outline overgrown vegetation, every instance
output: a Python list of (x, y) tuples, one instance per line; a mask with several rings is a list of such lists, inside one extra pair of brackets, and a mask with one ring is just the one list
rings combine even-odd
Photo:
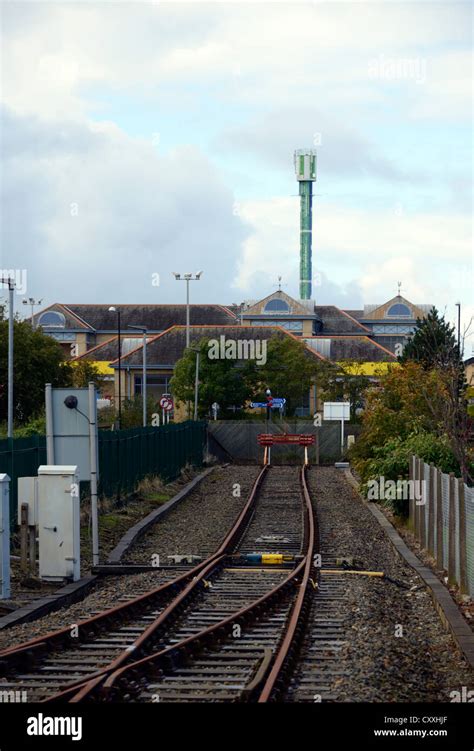
[[(99, 386), (102, 380), (96, 364), (89, 360), (79, 361), (73, 364), (67, 361), (61, 345), (53, 338), (45, 334), (41, 328), (32, 329), (30, 321), (16, 318), (14, 322), (14, 343), (13, 356), (14, 384), (13, 395), (14, 399), (13, 414), (16, 437), (26, 437), (38, 433), (44, 433), (44, 405), (45, 383), (51, 383), (53, 387), (86, 387), (91, 380)], [(8, 397), (8, 322), (5, 318), (3, 307), (0, 311), (0, 422), (2, 428), (7, 419)]]
[[(267, 341), (266, 362), (259, 365), (255, 359), (213, 359), (209, 357), (209, 338), (204, 338), (185, 351), (184, 355), (177, 363), (171, 383), (171, 388), (176, 399), (183, 403), (194, 403), (196, 356), (195, 348), (200, 351), (198, 415), (202, 417), (210, 414), (212, 402), (217, 402), (220, 407), (219, 416), (229, 418), (236, 414), (232, 407), (241, 407), (252, 401), (265, 402), (265, 391), (268, 387), (274, 396), (286, 398), (285, 412), (289, 415), (293, 415), (297, 407), (303, 404), (311, 385), (313, 377), (319, 373), (328, 364), (317, 360), (305, 350), (303, 343), (286, 336), (272, 335)], [(238, 412), (240, 419), (243, 412)]]
[[(399, 361), (402, 367), (390, 371), (381, 377), (377, 386), (370, 387), (365, 394), (365, 408), (362, 419), (362, 433), (350, 452), (350, 457), (365, 486), (369, 481), (383, 476), (387, 480), (407, 479), (409, 457), (415, 453), (426, 462), (434, 464), (444, 472), (453, 472), (472, 484), (473, 468), (473, 455), (468, 443), (472, 424), (467, 409), (467, 386), (465, 382), (461, 351), (451, 326), (433, 309), (427, 319), (418, 322), (419, 327), (407, 345)], [(394, 509), (397, 513), (407, 513), (407, 503), (395, 501)]]

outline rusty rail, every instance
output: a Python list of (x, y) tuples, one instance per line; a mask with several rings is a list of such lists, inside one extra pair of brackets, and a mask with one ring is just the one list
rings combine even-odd
[[(192, 591), (209, 571), (220, 564), (226, 553), (230, 551), (252, 513), (259, 488), (267, 468), (265, 466), (257, 476), (247, 501), (239, 516), (217, 550), (204, 561), (177, 577), (135, 598), (82, 621), (78, 623), (79, 633), (90, 635), (91, 631), (106, 628), (109, 624), (133, 615), (139, 608), (145, 607), (156, 599), (176, 588), (184, 587), (152, 624), (144, 631), (132, 646), (123, 652), (108, 666), (92, 673), (88, 676), (67, 684), (62, 691), (43, 701), (68, 698), (87, 682), (96, 682), (131, 658), (131, 655), (139, 649), (166, 620)], [(65, 627), (23, 643), (0, 651), (0, 673), (6, 665), (29, 659), (39, 653), (52, 650), (58, 647), (64, 642), (70, 642), (70, 627)]]
[[(305, 551), (303, 559), (284, 581), (254, 602), (194, 635), (151, 655), (126, 665), (111, 673), (101, 686), (101, 681), (92, 681), (87, 684), (71, 699), (71, 703), (77, 703), (99, 690), (103, 699), (112, 701), (114, 692), (121, 680), (131, 676), (133, 680), (147, 669), (158, 670), (179, 655), (192, 651), (218, 639), (221, 634), (225, 635), (229, 627), (238, 621), (255, 620), (263, 610), (267, 610), (285, 594), (291, 586), (297, 584), (298, 590), (283, 640), (274, 659), (265, 661), (266, 677), (259, 671), (258, 686), (265, 680), (264, 686), (257, 698), (259, 702), (265, 702), (270, 699), (280, 678), (288, 662), (288, 657), (295, 642), (304, 612), (309, 589), (315, 544), (315, 529), (312, 506), (306, 482), (306, 465), (301, 469), (301, 484), (305, 505), (304, 541)], [(245, 698), (250, 694), (246, 690)]]

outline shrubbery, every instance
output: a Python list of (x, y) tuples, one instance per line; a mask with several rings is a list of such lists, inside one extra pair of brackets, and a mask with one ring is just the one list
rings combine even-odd
[[(443, 407), (448, 395), (443, 373), (438, 369), (427, 370), (419, 363), (409, 361), (400, 368), (388, 373), (380, 379), (379, 385), (368, 390), (361, 434), (358, 440), (350, 450), (350, 459), (363, 483), (362, 492), (366, 493), (368, 482), (382, 477), (386, 480), (396, 481), (400, 478), (407, 479), (410, 455), (416, 455), (428, 463), (432, 463), (444, 472), (453, 472), (459, 476), (461, 468), (453, 449), (453, 442), (442, 419)], [(396, 513), (406, 514), (408, 510), (408, 501), (399, 499), (388, 501)]]
[(383, 445), (375, 448), (373, 458), (369, 459), (354, 460), (354, 464), (363, 482), (381, 476), (387, 479), (396, 480), (400, 477), (408, 477), (409, 457), (415, 454), (428, 463), (432, 463), (444, 472), (459, 472), (459, 465), (454, 456), (447, 437), (445, 436), (440, 437), (432, 433), (421, 432), (410, 434), (405, 440), (399, 436), (393, 438)]

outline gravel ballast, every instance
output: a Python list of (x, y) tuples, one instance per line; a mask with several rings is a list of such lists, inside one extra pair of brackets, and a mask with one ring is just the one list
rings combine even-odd
[(179, 555), (193, 555), (205, 558), (216, 550), (226, 533), (230, 529), (246, 502), (253, 483), (261, 469), (257, 466), (227, 466), (217, 468), (196, 487), (187, 498), (174, 508), (133, 545), (122, 562), (152, 565), (153, 556), (159, 555), (160, 565), (169, 564), (168, 556)]
[[(226, 466), (217, 468), (164, 518), (155, 525), (131, 548), (129, 561), (152, 566), (152, 556), (158, 554), (162, 565), (168, 565), (167, 555), (179, 553), (190, 553), (204, 557), (214, 551), (240, 512), (247, 499), (252, 485), (260, 470), (257, 466)], [(93, 589), (82, 601), (35, 620), (0, 631), (0, 650), (9, 647), (87, 618), (95, 613), (115, 606), (125, 598), (131, 598), (149, 590), (176, 576), (177, 572), (156, 569), (155, 571), (131, 575), (100, 577)], [(236, 485), (240, 485), (240, 496), (235, 495)]]
[[(345, 478), (342, 470), (321, 467), (310, 469), (309, 485), (321, 532), (323, 569), (325, 564), (325, 553), (330, 559), (330, 568), (337, 557), (354, 557), (354, 568), (369, 571), (384, 571), (385, 578), (344, 574), (343, 597), (338, 607), (344, 626), (344, 645), (337, 657), (337, 673), (333, 675), (330, 669), (326, 676), (327, 693), (334, 701), (451, 702), (454, 691), (461, 692), (464, 685), (469, 691), (474, 685), (472, 672), (462, 657), (454, 638), (444, 629), (427, 589), (417, 574), (400, 556), (377, 521)], [(295, 673), (289, 697), (291, 701), (312, 701), (311, 693), (303, 688), (302, 678), (307, 680), (317, 663), (310, 661), (311, 640), (308, 636), (303, 645), (300, 664)], [(311, 634), (311, 621), (317, 619), (319, 603), (316, 593), (311, 613), (308, 634)], [(330, 577), (322, 574), (326, 582)]]

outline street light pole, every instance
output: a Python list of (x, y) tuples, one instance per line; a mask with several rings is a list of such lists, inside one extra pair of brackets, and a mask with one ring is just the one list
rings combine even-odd
[(189, 290), (189, 281), (199, 281), (203, 272), (199, 270), (194, 277), (192, 273), (186, 273), (182, 275), (176, 272), (172, 272), (174, 276), (177, 281), (186, 281), (186, 348), (189, 348), (190, 338), (190, 313)]
[(36, 300), (36, 299), (31, 297), (27, 299), (23, 299), (23, 304), (28, 305), (30, 305), (31, 309), (31, 325), (33, 330), (35, 329), (34, 312), (34, 308), (35, 306), (39, 306), (43, 303), (43, 299)]
[(190, 317), (189, 296), (189, 283), (190, 279), (186, 277), (186, 348), (190, 347), (189, 346), (190, 340)]
[(9, 314), (8, 337), (8, 395), (7, 434), (9, 438), (13, 438), (13, 389), (14, 367), (13, 357), (14, 351), (14, 281), (10, 279), (8, 280), (9, 290)]
[(121, 428), (121, 420), (122, 406), (121, 383), (121, 322), (120, 309), (118, 309), (118, 359), (119, 389), (119, 400), (118, 419), (119, 431)]
[(461, 356), (461, 302), (458, 302), (455, 304), (458, 309), (458, 319), (457, 323), (458, 331), (458, 344), (459, 356)]
[(143, 416), (143, 426), (147, 426), (147, 333), (148, 329), (144, 326), (130, 325), (128, 328), (136, 329), (142, 332), (143, 336), (142, 355), (142, 384)]
[(108, 310), (111, 312), (117, 312), (118, 334), (118, 425), (119, 431), (121, 428), (121, 413), (122, 409), (121, 386), (121, 325), (120, 308), (115, 308), (115, 306), (110, 306)]
[(198, 402), (199, 380), (199, 364), (200, 352), (198, 348), (196, 351), (196, 361), (195, 384), (195, 389), (194, 412), (194, 420), (197, 421), (198, 417)]
[(9, 277), (1, 277), (0, 282), (8, 285), (9, 295), (9, 310), (8, 333), (8, 375), (7, 398), (8, 403), (7, 410), (7, 438), (13, 438), (13, 389), (14, 367), (13, 357), (14, 351), (14, 298), (15, 280)]

